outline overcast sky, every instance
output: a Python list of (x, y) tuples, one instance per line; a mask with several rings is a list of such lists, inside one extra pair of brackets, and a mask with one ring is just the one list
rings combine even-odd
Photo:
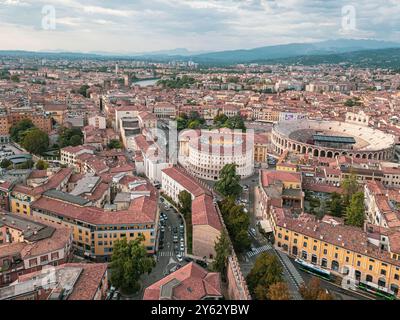
[[(204, 50), (208, 51), (243, 48), (252, 48), (261, 46), (297, 42), (310, 42), (329, 39), (346, 38), (367, 38), (400, 42), (400, 0), (357, 0), (353, 1), (333, 0), (0, 0), (0, 50), (16, 49), (21, 50), (38, 50), (101, 51), (122, 53), (152, 51), (179, 48), (186, 48), (193, 51)], [(51, 15), (45, 6), (53, 6), (55, 10), (55, 25), (51, 23)], [(354, 20), (352, 7), (345, 6), (353, 6), (355, 15)]]

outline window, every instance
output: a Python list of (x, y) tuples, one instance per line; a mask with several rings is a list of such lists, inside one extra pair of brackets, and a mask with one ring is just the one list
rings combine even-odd
[(373, 282), (373, 277), (370, 275), (366, 275), (366, 281), (369, 282)]
[(59, 253), (58, 252), (54, 252), (52, 253), (51, 254), (51, 260), (55, 260), (59, 259)]
[(304, 242), (303, 245), (303, 247), (307, 247), (307, 242)]

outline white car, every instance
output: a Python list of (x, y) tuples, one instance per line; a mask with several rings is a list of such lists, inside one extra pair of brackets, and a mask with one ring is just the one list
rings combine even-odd
[(183, 251), (184, 251), (184, 245), (182, 243), (180, 246), (180, 250)]
[(178, 262), (182, 262), (183, 260), (183, 258), (181, 254), (178, 254), (176, 257), (178, 261)]

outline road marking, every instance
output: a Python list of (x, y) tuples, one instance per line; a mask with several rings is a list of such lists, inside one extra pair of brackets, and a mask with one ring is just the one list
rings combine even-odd
[(162, 251), (157, 253), (159, 254), (157, 255), (164, 257), (171, 257), (175, 256), (174, 252), (172, 251)]
[(253, 251), (250, 251), (246, 253), (246, 255), (249, 259), (250, 258), (261, 253), (272, 249), (272, 246), (268, 244), (266, 245), (265, 245), (261, 247), (257, 248)]

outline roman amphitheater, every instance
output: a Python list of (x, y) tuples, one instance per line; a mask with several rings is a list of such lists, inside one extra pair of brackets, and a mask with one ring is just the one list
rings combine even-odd
[[(188, 170), (200, 178), (207, 180), (218, 180), (220, 172), (225, 165), (233, 163), (237, 164), (237, 174), (244, 178), (252, 175), (254, 171), (254, 136), (243, 133), (233, 133), (229, 130), (224, 131), (220, 130), (206, 131), (190, 136), (181, 135), (179, 139), (179, 162)], [(194, 133), (193, 129), (191, 132)]]
[(394, 151), (395, 141), (393, 136), (376, 129), (363, 125), (354, 123), (334, 121), (310, 120), (304, 120), (300, 121), (291, 121), (281, 122), (275, 125), (272, 131), (272, 137), (271, 141), (274, 153), (278, 155), (282, 154), (284, 150), (299, 154), (307, 154), (313, 157), (323, 157), (334, 158), (341, 155), (346, 155), (357, 158), (381, 160), (392, 160), (394, 156)]

